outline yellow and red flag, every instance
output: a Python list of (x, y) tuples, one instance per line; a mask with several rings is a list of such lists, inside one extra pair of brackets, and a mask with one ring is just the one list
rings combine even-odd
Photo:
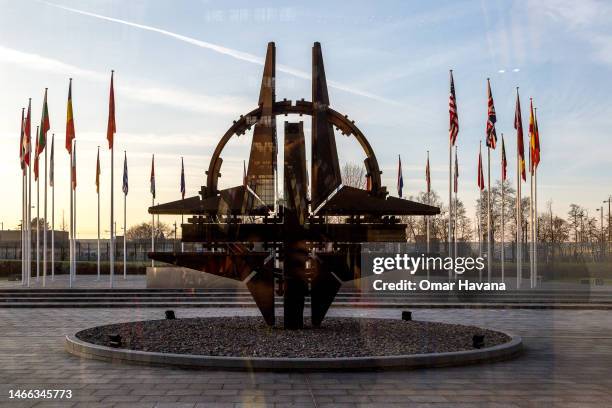
[(519, 168), (522, 180), (526, 181), (526, 176), (525, 159), (524, 148), (523, 133), (522, 120), (518, 87), (517, 90), (517, 95), (515, 112), (515, 116), (514, 127), (517, 131), (517, 153), (519, 161)]
[(113, 148), (114, 135), (116, 132), (115, 111), (114, 88), (114, 71), (111, 71), (111, 79), (109, 99), (109, 112), (107, 130), (107, 138), (109, 146), (109, 150)]
[(72, 85), (72, 79), (70, 79), (69, 86), (67, 108), (66, 135), (65, 146), (70, 155), (72, 152), (72, 143), (75, 138), (75, 130), (73, 113), (71, 85)]
[(540, 157), (539, 134), (537, 124), (537, 119), (532, 105), (531, 107), (530, 130), (530, 170), (533, 174), (535, 172), (540, 161)]

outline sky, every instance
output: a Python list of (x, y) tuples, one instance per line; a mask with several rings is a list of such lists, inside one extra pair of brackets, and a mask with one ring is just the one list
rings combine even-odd
[[(402, 155), (405, 196), (424, 190), (426, 151), (430, 152), (433, 189), (446, 198), (448, 189), (448, 71), (453, 68), (459, 116), (458, 154), (460, 167), (459, 198), (473, 209), (477, 195), (477, 162), (479, 143), (485, 136), (487, 106), (486, 79), (490, 77), (497, 115), (497, 133), (505, 136), (511, 182), (516, 172), (516, 134), (513, 127), (516, 86), (520, 87), (524, 127), (528, 127), (530, 96), (537, 108), (542, 150), (538, 178), (538, 200), (541, 211), (551, 199), (554, 211), (565, 216), (570, 203), (582, 204), (592, 216), (612, 191), (612, 158), (609, 140), (612, 127), (612, 106), (609, 102), (612, 79), (612, 2), (589, 0), (571, 0), (413, 1), (148, 1), (58, 0), (54, 2), (0, 0), (0, 170), (4, 178), (0, 218), (5, 228), (16, 228), (21, 217), (21, 183), (18, 153), (21, 109), (32, 97), (33, 125), (39, 124), (45, 87), (49, 90), (50, 136), (55, 133), (56, 161), (55, 226), (69, 213), (69, 158), (64, 146), (68, 81), (73, 77), (73, 99), (77, 146), (78, 187), (77, 210), (79, 238), (93, 238), (97, 234), (95, 178), (96, 146), (100, 146), (102, 174), (101, 198), (102, 236), (109, 235), (110, 155), (106, 140), (110, 70), (115, 69), (117, 135), (115, 141), (115, 211), (118, 227), (123, 223), (123, 196), (121, 186), (124, 150), (128, 159), (129, 187), (127, 202), (127, 226), (148, 220), (150, 159), (155, 153), (157, 201), (161, 203), (179, 199), (180, 163), (184, 157), (187, 196), (195, 196), (205, 182), (205, 173), (213, 148), (234, 119), (256, 107), (266, 46), (270, 40), (277, 44), (277, 99), (311, 99), (310, 67), (312, 42), (321, 41), (332, 107), (353, 119), (373, 146), (383, 173), (383, 184), (396, 196), (397, 156)], [(223, 152), (221, 188), (241, 184), (243, 160), (248, 160), (251, 133), (233, 139)], [(365, 157), (356, 140), (339, 134), (336, 138), (341, 162), (361, 163)], [(500, 149), (491, 152), (492, 182), (500, 178)], [(277, 118), (281, 144), (283, 120), (304, 120), (307, 140), (310, 135), (310, 121), (303, 117)], [(176, 218), (168, 216), (161, 220), (172, 224)], [(40, 185), (41, 217), (44, 187)]]

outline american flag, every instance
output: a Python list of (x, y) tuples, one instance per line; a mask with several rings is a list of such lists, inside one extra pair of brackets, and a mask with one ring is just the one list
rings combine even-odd
[(151, 171), (150, 180), (150, 191), (152, 195), (152, 198), (155, 199), (156, 192), (155, 189), (155, 179), (154, 160), (154, 154), (152, 157)]
[(454, 82), (452, 70), (450, 72), (450, 84), (449, 107), (449, 117), (450, 121), (449, 126), (449, 131), (450, 141), (451, 145), (454, 145), (456, 141), (459, 129), (458, 116), (456, 103), (456, 99)]
[(122, 190), (125, 196), (126, 194), (127, 196), (129, 190), (128, 185), (128, 174), (127, 159), (126, 152), (124, 152), (124, 159), (123, 178)]
[(402, 196), (403, 186), (403, 178), (401, 160), (401, 158), (398, 154), (398, 170), (397, 187), (398, 195), (401, 199)]
[(519, 168), (522, 180), (526, 181), (526, 176), (525, 159), (524, 148), (523, 133), (522, 120), (518, 87), (517, 89), (517, 95), (515, 113), (514, 127), (517, 131), (517, 151), (519, 162)]
[(479, 151), (478, 166), (478, 179), (477, 181), (480, 191), (484, 191), (485, 187), (482, 164), (482, 156), (481, 151)]
[(486, 143), (489, 148), (494, 149), (496, 148), (497, 139), (495, 126), (496, 120), (496, 116), (493, 98), (489, 79), (487, 79), (488, 105), (488, 109), (486, 131)]
[(507, 163), (505, 147), (504, 139), (502, 133), (502, 148), (501, 152), (502, 156), (501, 160), (502, 170), (502, 181), (505, 181), (507, 178)]
[(431, 191), (431, 180), (430, 171), (429, 154), (427, 158), (426, 169), (426, 175), (427, 193), (430, 193)]
[(455, 159), (454, 178), (454, 192), (457, 193), (458, 191), (458, 184), (459, 172), (458, 165), (457, 150), (455, 150)]
[(182, 198), (183, 200), (185, 196), (185, 182), (184, 165), (183, 158), (181, 158), (181, 171), (180, 186), (180, 190)]

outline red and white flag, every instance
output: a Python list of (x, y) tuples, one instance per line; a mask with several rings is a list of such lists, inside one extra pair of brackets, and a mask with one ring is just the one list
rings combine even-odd
[(449, 131), (450, 141), (451, 145), (454, 145), (456, 141), (459, 129), (457, 107), (455, 89), (453, 75), (451, 69), (450, 74), (450, 84), (449, 107)]

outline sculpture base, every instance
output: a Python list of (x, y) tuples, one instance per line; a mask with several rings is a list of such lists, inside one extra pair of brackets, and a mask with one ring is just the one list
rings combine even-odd
[[(403, 369), (471, 364), (504, 360), (517, 356), (521, 348), (521, 338), (503, 333), (471, 326), (441, 323), (387, 319), (343, 318), (327, 318), (319, 328), (306, 327), (301, 330), (286, 330), (268, 327), (259, 317), (218, 317), (143, 321), (95, 327), (84, 330), (66, 338), (66, 350), (82, 357), (118, 362), (161, 365), (173, 365), (252, 370), (310, 370)], [(120, 334), (121, 346), (117, 348), (108, 347), (108, 334)], [(484, 334), (484, 347), (477, 349), (473, 347), (473, 335)]]
[(246, 288), (242, 282), (210, 274), (187, 268), (179, 267), (146, 267), (146, 284), (148, 289), (185, 289), (192, 288), (227, 289)]

